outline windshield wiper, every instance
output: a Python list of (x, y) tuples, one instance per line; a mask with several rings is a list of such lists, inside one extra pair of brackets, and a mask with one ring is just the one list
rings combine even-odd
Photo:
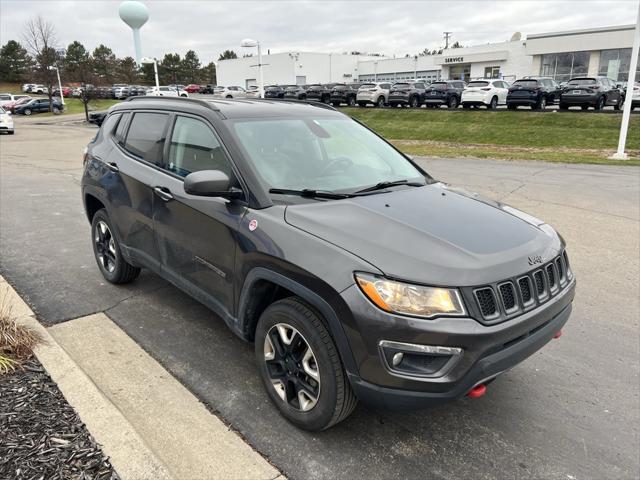
[(342, 199), (349, 198), (353, 196), (352, 194), (335, 192), (324, 190), (307, 189), (297, 190), (293, 189), (271, 188), (268, 193), (288, 195), (297, 195), (302, 197), (315, 198), (338, 199)]
[(356, 194), (369, 192), (386, 189), (386, 188), (399, 185), (416, 186), (416, 187), (425, 185), (425, 183), (417, 182), (411, 182), (405, 179), (404, 180), (386, 181), (380, 182), (372, 186), (353, 192)]

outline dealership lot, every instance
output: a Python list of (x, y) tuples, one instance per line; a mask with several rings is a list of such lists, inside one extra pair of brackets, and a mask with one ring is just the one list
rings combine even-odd
[(422, 477), (451, 478), (469, 477), (490, 478), (634, 478), (638, 477), (638, 348), (640, 201), (640, 168), (467, 160), (419, 160), (436, 178), (472, 189), (525, 210), (556, 226), (567, 241), (578, 283), (574, 313), (562, 337), (496, 381), (482, 400), (466, 400), (425, 411), (400, 413), (376, 411), (360, 405), (350, 419), (329, 431), (314, 435), (297, 430), (280, 417), (265, 396), (255, 369), (252, 348), (235, 337), (218, 317), (159, 278), (145, 272), (128, 288), (106, 284), (95, 265), (79, 191), (82, 150), (96, 130), (73, 123), (62, 126), (23, 122), (15, 136), (0, 138), (0, 271), (30, 303), (43, 323), (52, 324), (96, 312), (104, 312), (214, 411), (218, 413), (290, 478), (399, 478)]

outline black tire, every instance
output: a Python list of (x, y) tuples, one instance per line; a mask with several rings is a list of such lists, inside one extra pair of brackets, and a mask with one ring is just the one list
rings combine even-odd
[(588, 105), (582, 105), (581, 108), (583, 111), (587, 111), (589, 107)]
[(57, 115), (61, 113), (61, 110), (57, 107), (53, 107), (52, 110), (53, 114)]
[(32, 110), (28, 108), (23, 111), (24, 115), (29, 116), (32, 114)]
[(624, 97), (621, 97), (614, 107), (614, 110), (619, 111), (623, 109), (624, 105)]
[[(91, 234), (94, 256), (101, 272), (106, 280), (114, 284), (123, 284), (132, 282), (140, 274), (140, 269), (129, 264), (123, 257), (120, 249), (118, 240), (112, 232), (114, 231), (107, 213), (105, 209), (100, 209), (94, 214), (91, 227)], [(103, 243), (107, 242), (111, 251), (108, 254), (105, 249), (105, 245), (99, 246), (99, 240), (100, 234), (105, 235), (105, 232), (99, 232), (101, 223), (105, 224), (108, 229), (108, 237), (105, 236)], [(113, 263), (113, 269), (108, 267)], [(110, 257), (105, 261), (104, 259)], [(100, 258), (101, 254), (103, 259)]]
[(419, 98), (416, 96), (412, 96), (409, 102), (410, 109), (411, 108), (419, 108)]
[(489, 105), (487, 105), (487, 109), (491, 110), (495, 110), (497, 108), (498, 100), (498, 99), (495, 95), (491, 100)]
[(366, 102), (358, 102), (358, 106), (362, 108), (365, 108), (366, 106)]
[(471, 108), (471, 105), (467, 103), (462, 103), (462, 107), (463, 109), (467, 109), (467, 110)]
[(356, 99), (353, 97), (349, 97), (347, 101), (347, 105), (350, 107), (355, 107), (356, 103)]
[(383, 96), (379, 96), (377, 100), (375, 106), (377, 106), (379, 108), (384, 108), (385, 106), (385, 100)]
[(456, 109), (458, 106), (458, 100), (456, 96), (452, 96), (447, 103), (447, 108), (450, 109)]
[[(256, 328), (255, 341), (255, 352), (260, 376), (271, 400), (285, 418), (300, 428), (311, 431), (319, 431), (327, 429), (348, 417), (355, 408), (357, 401), (344, 370), (334, 341), (317, 312), (297, 297), (290, 297), (271, 304), (261, 315)], [(319, 381), (316, 387), (318, 391), (316, 403), (308, 411), (303, 411), (295, 396), (298, 378), (306, 377), (307, 384), (311, 383), (301, 364), (302, 360), (296, 360), (294, 334), (299, 334), (312, 353)], [(267, 336), (271, 331), (275, 342), (281, 340), (272, 329), (277, 325), (285, 325), (297, 331), (290, 336), (291, 346), (284, 346), (284, 355), (275, 347), (272, 351), (279, 356), (285, 356), (286, 360), (274, 359), (268, 366), (267, 353)], [(287, 386), (281, 396), (277, 391), (271, 378), (285, 378)], [(291, 359), (297, 363), (298, 369), (293, 364), (293, 375), (289, 369)], [(269, 340), (269, 345), (274, 346), (273, 342)]]
[(606, 101), (604, 96), (601, 96), (598, 101), (595, 107), (595, 110), (598, 111), (602, 111), (605, 105), (605, 103)]
[(185, 94), (180, 94), (180, 97), (186, 98), (189, 96)]
[(224, 98), (229, 99), (233, 99), (233, 96), (232, 95), (228, 95)]
[(539, 99), (537, 103), (532, 108), (539, 111), (543, 111), (546, 110), (546, 98), (543, 94)]
[(8, 131), (9, 136), (10, 135), (14, 135), (15, 131), (11, 130), (13, 131)]
[(560, 103), (559, 105), (559, 109), (562, 110), (568, 110), (569, 106), (568, 105), (564, 103)]
[(331, 102), (331, 104), (332, 106), (337, 108), (338, 107), (340, 106), (340, 102)]
[(515, 110), (517, 109), (517, 105), (511, 104), (507, 104), (508, 111), (509, 110)]

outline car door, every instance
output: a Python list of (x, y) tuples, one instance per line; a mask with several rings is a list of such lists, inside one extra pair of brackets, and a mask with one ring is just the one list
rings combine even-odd
[(115, 130), (114, 139), (117, 148), (113, 148), (104, 160), (113, 174), (109, 181), (113, 184), (107, 189), (112, 210), (109, 214), (114, 222), (120, 241), (131, 257), (143, 265), (159, 272), (160, 266), (158, 250), (153, 231), (153, 209), (155, 198), (152, 188), (155, 184), (163, 158), (165, 140), (169, 124), (170, 115), (164, 112), (152, 111), (137, 111), (124, 114)]
[(164, 276), (186, 290), (222, 315), (233, 314), (233, 283), (237, 228), (246, 208), (239, 204), (217, 197), (207, 197), (188, 195), (184, 189), (184, 178), (190, 173), (203, 170), (222, 170), (232, 179), (238, 178), (218, 137), (209, 123), (201, 118), (178, 113), (175, 118), (169, 142), (166, 147), (166, 160), (155, 187), (154, 226)]

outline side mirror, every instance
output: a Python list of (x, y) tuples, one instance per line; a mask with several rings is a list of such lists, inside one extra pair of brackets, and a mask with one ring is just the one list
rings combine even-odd
[(187, 194), (199, 196), (216, 197), (220, 197), (232, 199), (235, 198), (241, 198), (243, 194), (242, 190), (230, 186), (231, 182), (227, 174), (219, 170), (201, 170), (203, 171), (194, 172), (187, 175), (184, 181), (184, 189)]

